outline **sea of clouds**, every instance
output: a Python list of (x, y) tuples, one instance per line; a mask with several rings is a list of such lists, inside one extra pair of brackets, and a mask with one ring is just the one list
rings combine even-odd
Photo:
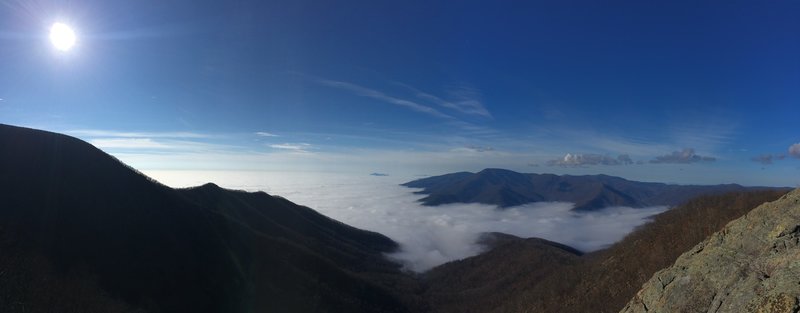
[(530, 204), (503, 209), (481, 204), (451, 204), (432, 207), (422, 205), (417, 201), (424, 196), (413, 192), (419, 190), (398, 185), (421, 177), (354, 175), (315, 173), (188, 171), (145, 171), (148, 175), (167, 185), (174, 187), (187, 187), (212, 182), (226, 188), (254, 191), (259, 190), (286, 198), (296, 203), (310, 207), (332, 218), (356, 227), (381, 233), (400, 243), (402, 250), (388, 256), (404, 265), (410, 270), (421, 272), (446, 262), (464, 258), (481, 253), (486, 248), (476, 242), (482, 232), (501, 232), (523, 237), (538, 237), (568, 245), (585, 252), (601, 249), (619, 240), (654, 215), (668, 209), (664, 206), (644, 208), (613, 207), (598, 211), (581, 213), (571, 211), (573, 204), (553, 202)]

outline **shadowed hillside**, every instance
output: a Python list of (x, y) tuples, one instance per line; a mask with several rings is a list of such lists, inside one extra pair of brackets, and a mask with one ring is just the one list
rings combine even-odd
[(414, 281), (400, 273), (399, 266), (384, 259), (382, 255), (397, 248), (397, 244), (382, 235), (353, 228), (323, 216), (312, 210), (263, 193), (250, 193), (226, 190), (211, 184), (183, 190), (174, 190), (154, 182), (85, 142), (63, 135), (0, 124), (0, 189), (3, 195), (0, 201), (0, 312), (48, 312), (58, 306), (60, 312), (246, 312), (254, 311), (337, 312), (369, 311), (378, 312), (398, 312), (413, 309), (413, 295)]
[(461, 172), (419, 179), (403, 184), (404, 186), (424, 189), (418, 193), (428, 195), (420, 200), (423, 204), (432, 206), (451, 203), (480, 203), (497, 205), (502, 208), (543, 201), (575, 202), (575, 210), (595, 210), (613, 206), (641, 207), (661, 205), (678, 205), (696, 196), (737, 191), (769, 189), (764, 187), (745, 187), (733, 184), (703, 186), (699, 185), (674, 185), (668, 184), (630, 181), (622, 178), (605, 175), (590, 175), (580, 176), (545, 174), (527, 174), (501, 169), (486, 169), (477, 173)]
[(477, 256), (445, 264), (426, 273), (427, 291), (434, 312), (618, 312), (648, 278), (660, 269), (670, 265), (682, 253), (724, 226), (728, 222), (748, 212), (759, 204), (776, 199), (787, 192), (786, 190), (768, 190), (705, 196), (694, 199), (681, 206), (657, 215), (652, 222), (644, 225), (610, 248), (581, 256), (567, 249), (539, 239), (511, 239), (507, 237), (488, 252)]

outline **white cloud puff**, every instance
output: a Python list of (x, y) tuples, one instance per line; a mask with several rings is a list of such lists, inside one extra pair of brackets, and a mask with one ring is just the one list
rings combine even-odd
[(800, 158), (800, 143), (795, 143), (788, 148), (788, 154), (796, 158)]
[(605, 155), (595, 154), (572, 154), (568, 153), (562, 158), (548, 161), (547, 164), (551, 166), (557, 166), (576, 167), (592, 165), (629, 165), (634, 163), (630, 156), (626, 154), (618, 155), (616, 158)]

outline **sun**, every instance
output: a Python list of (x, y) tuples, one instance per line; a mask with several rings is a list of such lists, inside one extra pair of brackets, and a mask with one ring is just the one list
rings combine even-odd
[(52, 44), (56, 49), (63, 51), (67, 51), (74, 47), (76, 40), (76, 35), (71, 27), (63, 23), (54, 23), (51, 27), (49, 37)]

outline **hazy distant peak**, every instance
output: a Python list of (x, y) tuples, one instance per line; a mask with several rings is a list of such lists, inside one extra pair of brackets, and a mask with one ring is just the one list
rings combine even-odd
[(492, 204), (503, 208), (537, 202), (571, 202), (576, 204), (574, 210), (584, 211), (601, 209), (614, 206), (639, 207), (679, 204), (686, 200), (702, 194), (709, 194), (748, 189), (739, 185), (733, 184), (700, 186), (696, 185), (671, 185), (659, 183), (633, 181), (618, 177), (606, 175), (565, 175), (520, 173), (506, 169), (488, 168), (476, 173), (461, 172), (424, 178), (405, 183), (404, 186), (425, 189), (417, 193), (428, 195), (420, 200), (426, 205), (435, 205), (453, 203), (477, 203)]

